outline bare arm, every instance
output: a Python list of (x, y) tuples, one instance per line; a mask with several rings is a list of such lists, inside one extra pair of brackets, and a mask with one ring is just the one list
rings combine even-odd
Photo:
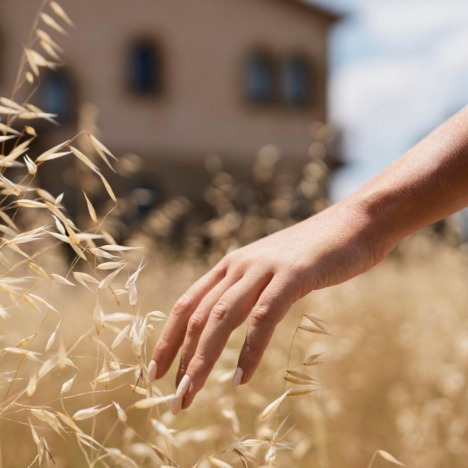
[(444, 218), (468, 205), (468, 108), (465, 108), (353, 195), (313, 217), (229, 254), (215, 267), (191, 287), (176, 304), (156, 345), (148, 370), (148, 379), (162, 378), (168, 370), (181, 347), (182, 351), (177, 380), (179, 398), (173, 401), (173, 413), (188, 407), (202, 387), (225, 346), (231, 332), (251, 315), (244, 346), (241, 351), (233, 385), (244, 384), (251, 379), (273, 334), (275, 327), (286, 314), (294, 302), (314, 290), (338, 284), (368, 270), (382, 261), (403, 238), (419, 229)]

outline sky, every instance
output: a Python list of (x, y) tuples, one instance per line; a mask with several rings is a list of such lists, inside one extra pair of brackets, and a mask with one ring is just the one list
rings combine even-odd
[(348, 164), (335, 176), (332, 188), (332, 199), (337, 202), (358, 188), (415, 144), (438, 125), (468, 103), (468, 62), (466, 50), (468, 45), (468, 0), (313, 0), (325, 7), (345, 14), (332, 33), (331, 51), (330, 114), (333, 124), (342, 132), (344, 157)]

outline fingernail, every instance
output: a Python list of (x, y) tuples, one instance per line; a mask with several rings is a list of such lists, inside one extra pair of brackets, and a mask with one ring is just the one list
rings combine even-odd
[(147, 377), (148, 381), (151, 382), (155, 379), (157, 372), (157, 365), (156, 361), (152, 360), (151, 360), (148, 366)]
[(186, 374), (180, 382), (178, 387), (176, 391), (176, 398), (172, 399), (171, 409), (173, 414), (176, 415), (180, 412), (182, 405), (183, 401), (183, 397), (188, 390), (190, 386), (190, 376)]
[(236, 387), (241, 383), (243, 375), (243, 370), (239, 367), (237, 367), (232, 380), (232, 387)]

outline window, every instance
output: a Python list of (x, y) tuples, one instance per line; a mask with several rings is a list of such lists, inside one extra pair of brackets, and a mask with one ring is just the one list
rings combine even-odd
[(159, 51), (152, 41), (142, 40), (137, 42), (131, 47), (130, 51), (128, 69), (128, 84), (131, 91), (136, 94), (143, 95), (155, 94), (161, 90), (161, 63)]
[(45, 112), (58, 115), (56, 120), (62, 124), (70, 122), (75, 116), (75, 94), (73, 85), (69, 76), (65, 71), (61, 70), (50, 71), (43, 75), (38, 94), (38, 106)]
[(248, 99), (253, 102), (262, 103), (269, 102), (274, 99), (274, 67), (273, 62), (269, 56), (263, 53), (255, 53), (247, 62), (245, 72), (245, 88)]
[(292, 57), (287, 59), (282, 68), (281, 89), (282, 100), (287, 104), (291, 106), (299, 107), (307, 105), (310, 101), (311, 96), (310, 83), (310, 72), (308, 63), (302, 57)]

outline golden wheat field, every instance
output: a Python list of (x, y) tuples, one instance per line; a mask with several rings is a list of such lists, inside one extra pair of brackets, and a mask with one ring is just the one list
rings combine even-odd
[[(318, 467), (366, 467), (376, 449), (386, 450), (410, 467), (466, 467), (466, 363), (468, 356), (468, 322), (466, 318), (466, 261), (460, 253), (434, 243), (423, 237), (409, 242), (403, 258), (391, 258), (373, 271), (340, 286), (316, 292), (300, 301), (279, 327), (257, 374), (250, 384), (235, 390), (229, 385), (243, 338), (244, 326), (236, 331), (208, 383), (191, 408), (174, 417), (165, 403), (143, 409), (129, 408), (146, 396), (131, 391), (137, 377), (133, 371), (107, 382), (92, 384), (107, 362), (109, 375), (116, 366), (125, 369), (135, 364), (131, 343), (122, 342), (114, 351), (118, 358), (114, 360), (105, 345), (96, 346), (97, 339), (110, 346), (119, 330), (129, 321), (113, 322), (117, 308), (102, 304), (110, 319), (97, 338), (93, 316), (93, 294), (89, 291), (68, 290), (59, 295), (55, 305), (62, 315), (49, 314), (32, 347), (43, 361), (65, 348), (74, 365), (57, 366), (39, 381), (35, 393), (2, 410), (1, 423), (3, 466), (28, 466), (38, 454), (30, 425), (44, 438), (57, 466), (194, 466), (216, 466), (203, 457), (213, 456), (230, 464), (217, 466), (244, 466), (235, 445), (256, 457), (247, 462), (249, 466), (270, 466), (265, 458), (275, 433), (276, 415), (264, 420), (259, 419), (264, 409), (283, 393), (284, 377), (293, 335), (302, 314), (311, 313), (335, 324), (332, 337), (298, 332), (292, 350), (289, 368), (304, 372), (319, 380), (318, 391), (310, 395), (286, 398), (280, 409), (280, 421), (288, 417), (278, 437), (276, 466)], [(175, 266), (159, 258), (138, 279), (140, 311), (144, 313), (157, 310), (167, 313), (176, 297), (205, 269), (186, 262)], [(15, 347), (18, 341), (37, 332), (44, 318), (45, 312), (19, 309), (2, 327), (3, 347)], [(92, 418), (75, 422), (83, 434), (77, 438), (76, 431), (59, 418), (60, 430), (54, 432), (54, 424), (31, 410), (74, 415), (81, 409), (97, 406), (107, 409)], [(23, 390), (42, 364), (25, 360), (10, 395)], [(4, 371), (16, 369), (23, 356), (2, 355), (2, 394), (9, 386)], [(174, 376), (170, 375), (155, 384), (162, 395), (174, 393)], [(145, 348), (150, 352), (163, 323), (153, 322)], [(310, 367), (300, 366), (306, 357), (323, 352), (321, 365)], [(55, 344), (43, 355), (48, 340), (60, 319), (61, 323)], [(72, 387), (61, 396), (62, 385), (76, 375)], [(44, 297), (53, 296), (57, 287), (49, 284), (44, 291)], [(390, 466), (388, 461), (376, 457), (373, 467)], [(117, 402), (127, 415), (121, 419), (113, 402)], [(54, 264), (44, 268), (59, 271), (67, 266)], [(142, 378), (139, 383), (142, 394), (147, 388)]]
[[(395, 465), (422, 468), (468, 467), (468, 441), (466, 367), (468, 362), (467, 265), (466, 254), (427, 232), (408, 239), (381, 265), (351, 282), (309, 295), (297, 303), (277, 330), (258, 372), (249, 384), (233, 389), (230, 384), (245, 335), (245, 324), (235, 331), (207, 383), (191, 408), (174, 417), (169, 408), (175, 392), (175, 371), (157, 382), (147, 382), (148, 362), (155, 343), (175, 300), (227, 250), (263, 234), (294, 221), (284, 215), (284, 198), (271, 204), (283, 215), (282, 221), (257, 214), (241, 219), (226, 195), (232, 191), (229, 175), (219, 171), (209, 191), (219, 204), (218, 217), (207, 224), (213, 235), (212, 252), (206, 256), (189, 244), (199, 242), (187, 235), (182, 254), (176, 256), (163, 240), (157, 243), (144, 227), (120, 241), (118, 215), (126, 201), (116, 196), (104, 173), (116, 164), (116, 157), (101, 141), (86, 130), (42, 153), (35, 151), (35, 120), (56, 118), (28, 102), (40, 83), (41, 69), (61, 66), (60, 48), (50, 34), (63, 34), (73, 23), (58, 2), (43, 1), (26, 44), (12, 96), (0, 98), (0, 232), (0, 467), (56, 466), (61, 467), (245, 467), (376, 468)], [(39, 186), (37, 173), (53, 170), (54, 159), (69, 158), (78, 173), (92, 178), (109, 201), (94, 207), (92, 195), (76, 187), (85, 210), (73, 220), (67, 209), (67, 195), (53, 195)], [(155, 214), (151, 225), (162, 233), (175, 213), (188, 207), (177, 199)], [(322, 162), (309, 163), (302, 186), (310, 189), (324, 173)], [(260, 173), (274, 172), (270, 163), (260, 160)], [(290, 194), (290, 185), (282, 184), (274, 190)], [(245, 230), (225, 230), (225, 226), (246, 226)], [(317, 206), (324, 207), (320, 190)]]

